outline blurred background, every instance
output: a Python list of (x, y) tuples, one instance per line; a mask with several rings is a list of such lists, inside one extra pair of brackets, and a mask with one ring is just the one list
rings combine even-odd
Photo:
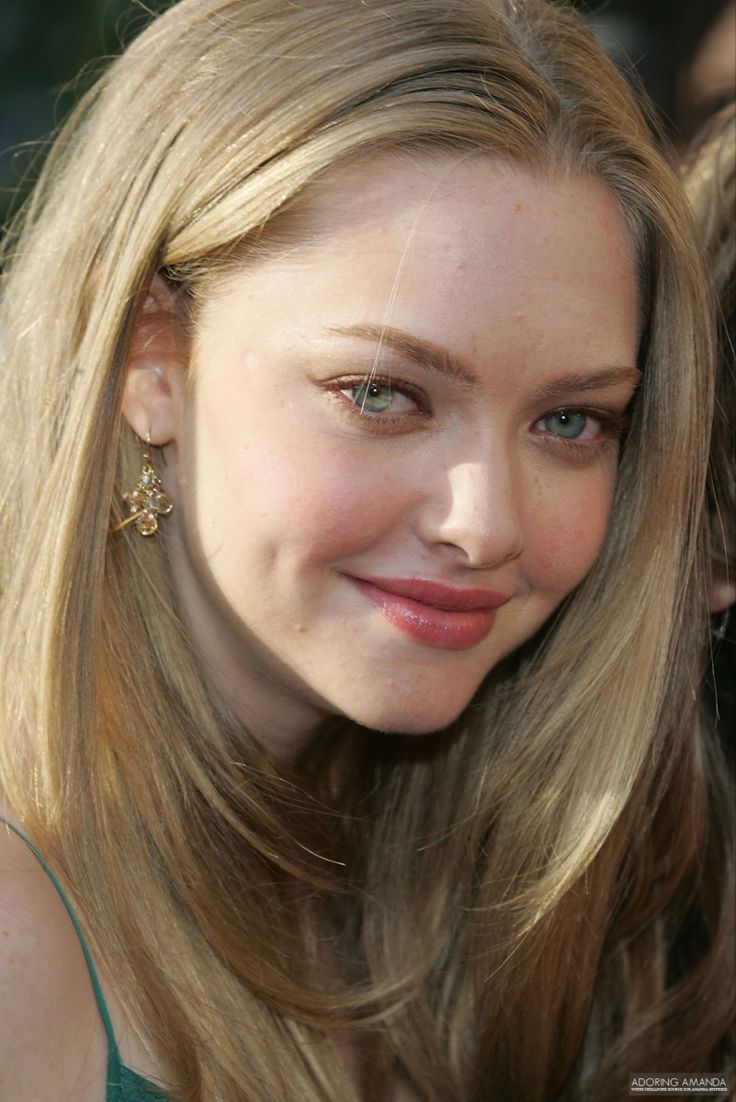
[[(117, 52), (149, 21), (151, 14), (170, 5), (170, 0), (0, 0), (0, 223), (4, 222), (12, 209), (16, 209), (36, 173), (48, 140), (76, 98), (94, 79), (109, 56)], [(733, 97), (736, 78), (736, 0), (609, 0), (603, 4), (591, 0), (581, 5), (603, 45), (633, 80), (643, 86), (659, 112), (667, 139), (677, 147), (684, 145), (713, 108)]]

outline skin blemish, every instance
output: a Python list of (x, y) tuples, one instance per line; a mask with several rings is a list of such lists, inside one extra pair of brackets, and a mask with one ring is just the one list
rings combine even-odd
[(519, 201), (514, 203), (512, 208), (514, 212), (520, 212), (524, 210), (524, 202)]

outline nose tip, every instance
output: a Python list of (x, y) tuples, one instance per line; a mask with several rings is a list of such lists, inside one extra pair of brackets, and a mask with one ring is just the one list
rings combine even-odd
[(436, 501), (429, 503), (425, 519), (424, 538), (432, 543), (452, 548), (462, 556), (465, 565), (477, 568), (497, 566), (518, 557), (523, 549), (523, 535), (520, 517), (520, 493), (510, 466), (504, 463), (463, 462), (446, 471), (444, 490), (439, 490)]

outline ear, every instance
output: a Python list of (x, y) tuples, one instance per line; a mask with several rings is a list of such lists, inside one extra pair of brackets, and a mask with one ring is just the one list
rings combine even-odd
[(175, 442), (178, 436), (182, 413), (186, 362), (186, 343), (173, 294), (160, 275), (155, 275), (135, 330), (128, 362), (123, 404), (123, 414), (134, 432), (143, 440), (149, 438), (153, 445), (159, 446)]

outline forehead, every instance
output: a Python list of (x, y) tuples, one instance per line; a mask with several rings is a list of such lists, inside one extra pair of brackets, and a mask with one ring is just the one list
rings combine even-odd
[(595, 178), (514, 167), (490, 156), (433, 151), (416, 153), (392, 150), (360, 158), (334, 168), (309, 187), (286, 213), (278, 216), (261, 241), (266, 245), (270, 236), (290, 247), (297, 244), (303, 258), (314, 248), (335, 254), (351, 250), (372, 255), (399, 247), (406, 262), (411, 257), (462, 264), (477, 259), (489, 264), (489, 246), (506, 278), (526, 274), (535, 242), (540, 251), (558, 248), (561, 267), (569, 257), (577, 267), (582, 257), (605, 253), (616, 269), (632, 267), (634, 247), (618, 202), (604, 182)]
[(610, 332), (628, 332), (638, 311), (637, 279), (631, 240), (615, 197), (600, 179), (517, 169), (485, 155), (387, 153), (355, 160), (326, 174), (286, 215), (276, 236), (286, 247), (271, 254), (266, 266), (273, 291), (295, 304), (294, 291), (315, 316), (323, 314), (327, 303), (337, 323), (369, 320), (374, 323), (397, 324), (402, 313), (434, 339), (467, 341), (468, 329), (495, 334), (496, 349), (502, 337), (513, 333), (507, 323), (518, 320), (528, 334), (595, 346)]

